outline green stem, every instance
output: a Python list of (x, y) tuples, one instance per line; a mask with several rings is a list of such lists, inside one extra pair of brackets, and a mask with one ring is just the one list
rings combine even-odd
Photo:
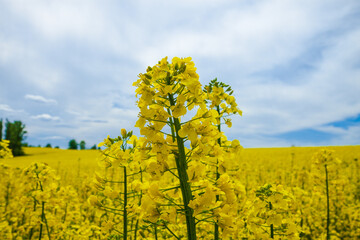
[(5, 203), (4, 213), (8, 212), (7, 211), (7, 208), (9, 204), (10, 188), (10, 183), (9, 181), (6, 187)]
[[(176, 133), (175, 135), (174, 124), (172, 118), (169, 119), (170, 123), (171, 135), (172, 135), (173, 141), (175, 141), (175, 137)], [(168, 114), (171, 116), (171, 114), (170, 109), (167, 109)], [(169, 99), (171, 95), (169, 93)]]
[[(39, 240), (41, 240), (42, 236), (43, 222), (45, 222), (46, 227), (48, 235), (49, 240), (51, 239), (48, 224), (45, 215), (45, 203), (46, 202), (42, 201), (42, 207), (41, 222), (40, 227)], [(37, 177), (40, 188), (40, 189), (43, 193), (44, 190), (41, 182), (39, 176), (38, 172), (35, 172), (35, 173)], [(34, 211), (36, 207), (36, 205), (35, 204)], [(36, 164), (36, 169), (38, 168)]]
[(166, 224), (167, 223), (164, 223), (165, 228), (177, 239), (181, 239), (169, 228)]
[(157, 231), (157, 227), (158, 226), (154, 225), (154, 231), (155, 239), (158, 240)]
[[(181, 126), (178, 118), (173, 117), (174, 131), (172, 131), (176, 137), (178, 148), (178, 155), (175, 156), (176, 165), (177, 167), (180, 184), (182, 194), (185, 213), (187, 228), (188, 240), (196, 240), (196, 230), (195, 219), (193, 215), (193, 210), (188, 205), (192, 198), (192, 194), (190, 185), (188, 181), (187, 168), (185, 149), (184, 145), (184, 141), (178, 134), (179, 129), (180, 131)], [(172, 94), (168, 94), (171, 107), (172, 106), (176, 106)]]
[[(134, 240), (138, 239), (137, 238), (138, 227), (139, 223), (139, 219), (137, 219), (135, 226), (134, 236)], [(139, 206), (141, 205), (142, 195), (142, 191), (141, 189), (140, 194), (138, 205)], [(143, 182), (142, 171), (141, 166), (140, 168), (140, 179), (141, 183)]]
[(135, 225), (134, 236), (134, 240), (138, 239), (137, 238), (137, 234), (139, 222), (139, 220), (138, 218)]
[(31, 228), (29, 234), (29, 239), (31, 240), (33, 233), (34, 228)]
[[(217, 126), (218, 127), (218, 131), (221, 132), (221, 127), (220, 120), (221, 122), (220, 113), (220, 107), (219, 106), (215, 106), (217, 107), (217, 111), (219, 115), (219, 122)], [(218, 142), (221, 146), (221, 141), (219, 137)]]
[(67, 205), (69, 204), (66, 203), (64, 212), (63, 221), (61, 222), (65, 223), (66, 218), (67, 214)]
[(328, 175), (327, 166), (325, 163), (325, 167), (326, 183), (326, 189), (327, 205), (327, 223), (326, 228), (327, 238), (325, 239), (330, 240), (330, 209), (329, 192), (329, 186)]
[(45, 203), (46, 202), (42, 201), (42, 207), (41, 222), (40, 227), (39, 240), (41, 240), (42, 236), (43, 226), (43, 222), (45, 223), (48, 235), (48, 239), (51, 240), (49, 228), (47, 222), (45, 215)]
[[(217, 222), (215, 218), (214, 229), (214, 238), (215, 240), (219, 240), (219, 227)], [(220, 116), (220, 108), (217, 104), (216, 108), (219, 115), (219, 122), (217, 126), (219, 132), (221, 132), (221, 128), (220, 121), (221, 121)], [(218, 171), (218, 160), (217, 158), (216, 169), (216, 182), (219, 179), (220, 175)], [(219, 195), (218, 193), (216, 196), (216, 202), (220, 200)], [(219, 146), (221, 146), (221, 138), (217, 139)]]
[(123, 215), (123, 239), (126, 240), (127, 238), (127, 220), (128, 222), (127, 215), (127, 183), (127, 178), (126, 167), (122, 167), (124, 168), (124, 198)]
[[(272, 223), (270, 226), (270, 237), (273, 238), (274, 238), (274, 227)], [(270, 201), (269, 204), (269, 209), (272, 210), (272, 205)]]
[(39, 240), (43, 239), (42, 238), (43, 224), (45, 215), (44, 212), (44, 208), (45, 202), (42, 202), (42, 209), (41, 218), (40, 229), (39, 236)]
[(44, 218), (47, 231), (48, 235), (48, 239), (51, 240), (49, 226), (45, 215), (44, 214)]

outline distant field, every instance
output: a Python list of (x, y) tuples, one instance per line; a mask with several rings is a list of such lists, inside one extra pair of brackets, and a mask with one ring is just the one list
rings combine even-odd
[(242, 151), (242, 156), (245, 161), (249, 161), (253, 160), (260, 159), (271, 161), (279, 161), (279, 160), (283, 161), (292, 160), (294, 157), (295, 164), (300, 162), (295, 160), (301, 159), (301, 163), (304, 159), (307, 159), (310, 161), (314, 153), (315, 153), (324, 148), (336, 151), (335, 152), (335, 155), (345, 161), (357, 159), (360, 159), (360, 145), (355, 146), (342, 146), (320, 147), (294, 147), (272, 148), (247, 148)]
[[(3, 163), (13, 167), (27, 167), (33, 162), (42, 162), (48, 164), (51, 168), (55, 169), (58, 175), (66, 182), (71, 182), (74, 177), (92, 177), (98, 166), (97, 160), (100, 154), (99, 150), (71, 150), (47, 148), (24, 148), (26, 156), (17, 157), (10, 159), (2, 160)], [(244, 148), (239, 157), (239, 161), (250, 164), (255, 168), (267, 166), (267, 168), (277, 168), (281, 165), (306, 166), (311, 159), (313, 154), (326, 147), (285, 147), (281, 148)], [(352, 161), (355, 159), (360, 159), (360, 145), (356, 146), (343, 146), (327, 147), (325, 148), (334, 150), (336, 155), (346, 162)]]
[(25, 155), (5, 160), (6, 164), (18, 167), (22, 167), (26, 166), (32, 162), (37, 161), (46, 163), (50, 166), (54, 168), (58, 167), (59, 163), (62, 165), (63, 164), (74, 166), (77, 166), (79, 160), (89, 166), (96, 166), (96, 160), (99, 154), (99, 150), (70, 150), (50, 148), (26, 147), (28, 148), (24, 148)]
[[(71, 150), (47, 148), (39, 148), (35, 147), (33, 148), (24, 148), (26, 155), (10, 159), (2, 160), (2, 162), (14, 167), (25, 167), (35, 161), (47, 163), (51, 167), (55, 169), (60, 169), (63, 167), (77, 169), (80, 164), (81, 171), (89, 173), (97, 168), (97, 159), (100, 154), (98, 150)], [(307, 159), (311, 160), (312, 155), (321, 149), (325, 148), (334, 150), (337, 156), (341, 157), (344, 160), (360, 159), (360, 145), (355, 146), (343, 146), (321, 147), (293, 147), (271, 148), (244, 148), (239, 158), (245, 161), (249, 161), (253, 162), (257, 160), (276, 161), (285, 161), (295, 159)]]
[(55, 170), (58, 175), (62, 178), (63, 182), (67, 184), (71, 183), (76, 180), (75, 177), (85, 178), (92, 177), (97, 167), (97, 159), (100, 154), (98, 150), (70, 150), (50, 148), (41, 148), (36, 147), (32, 148), (24, 148), (25, 153), (26, 155), (17, 157), (10, 159), (2, 160), (3, 163), (13, 167), (18, 167), (22, 168), (27, 167), (34, 162), (38, 162), (45, 163)]

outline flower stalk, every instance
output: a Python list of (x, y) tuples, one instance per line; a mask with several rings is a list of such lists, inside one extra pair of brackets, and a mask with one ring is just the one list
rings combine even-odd
[(330, 240), (330, 208), (329, 191), (329, 186), (328, 173), (327, 164), (324, 165), (325, 169), (325, 174), (326, 180), (325, 178), (326, 184), (326, 191), (327, 207), (327, 215), (326, 232), (326, 239), (329, 240)]
[(123, 239), (126, 240), (127, 238), (127, 227), (128, 223), (127, 208), (127, 173), (125, 165), (124, 167), (123, 165), (124, 182), (124, 196), (123, 213)]
[[(193, 209), (190, 208), (189, 205), (190, 200), (192, 200), (192, 194), (190, 185), (188, 180), (189, 180), (187, 172), (186, 153), (185, 155), (184, 139), (179, 136), (178, 131), (180, 130), (181, 126), (178, 118), (172, 117), (172, 121), (174, 125), (174, 129), (173, 134), (177, 141), (178, 152), (175, 158), (178, 173), (183, 200), (183, 202), (185, 213), (187, 229), (188, 239), (191, 240), (196, 240), (196, 228), (195, 219), (193, 215)], [(169, 93), (169, 100), (171, 106), (175, 106), (173, 95)]]

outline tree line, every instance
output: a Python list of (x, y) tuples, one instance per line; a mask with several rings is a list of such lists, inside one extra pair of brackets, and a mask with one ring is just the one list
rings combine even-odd
[[(5, 122), (5, 128), (3, 132), (3, 129), (4, 123), (3, 119), (0, 119), (0, 142), (2, 139), (9, 140), (9, 147), (11, 150), (13, 154), (13, 156), (20, 156), (25, 154), (23, 150), (23, 146), (28, 147), (26, 146), (30, 146), (26, 143), (22, 143), (26, 138), (27, 131), (25, 129), (25, 125), (20, 121), (18, 121), (10, 122), (7, 118)], [(86, 143), (83, 139), (79, 144), (75, 139), (70, 139), (68, 149), (78, 149), (82, 150), (86, 149)], [(90, 149), (98, 149), (95, 143)], [(51, 144), (49, 143), (44, 147), (52, 148)], [(3, 133), (4, 131), (5, 135), (3, 137)], [(57, 145), (55, 148), (59, 148)], [(40, 145), (37, 147), (41, 147)]]
[[(81, 151), (82, 150), (86, 149), (86, 144), (84, 140), (80, 141), (80, 143), (76, 143), (78, 142), (74, 139), (72, 139), (69, 141), (69, 145), (68, 149), (78, 149), (78, 147)], [(98, 149), (95, 143), (90, 149)]]
[[(10, 141), (9, 146), (12, 152), (13, 156), (17, 156), (24, 155), (24, 152), (22, 148), (22, 143), (24, 139), (25, 141), (27, 131), (25, 130), (25, 126), (21, 121), (17, 121), (11, 122), (7, 120), (6, 119), (5, 126), (5, 134), (4, 139)], [(0, 142), (3, 138), (3, 121), (4, 120), (0, 119)]]

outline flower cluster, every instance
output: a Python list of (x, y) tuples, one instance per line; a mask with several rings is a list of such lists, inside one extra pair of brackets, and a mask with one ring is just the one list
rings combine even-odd
[(45, 164), (33, 163), (27, 168), (23, 169), (9, 167), (5, 165), (0, 165), (0, 239), (87, 239), (93, 237), (101, 238), (100, 228), (96, 225), (92, 223), (90, 218), (87, 214), (91, 212), (88, 205), (82, 201), (73, 187), (69, 186), (60, 186), (59, 179), (53, 170)]
[(299, 239), (299, 233), (301, 229), (298, 225), (299, 220), (296, 214), (292, 214), (291, 207), (294, 203), (294, 198), (289, 192), (284, 189), (282, 185), (278, 185), (274, 187), (270, 184), (266, 184), (255, 191), (256, 196), (257, 198), (251, 202), (249, 202), (246, 223), (247, 226), (245, 232), (248, 232), (250, 238), (259, 239), (274, 238)]
[[(181, 237), (180, 230), (186, 229), (188, 239), (204, 238), (209, 233), (200, 230), (215, 226), (217, 239), (222, 233), (224, 237), (234, 229), (235, 221), (228, 221), (235, 216), (237, 212), (229, 210), (236, 207), (237, 197), (231, 171), (236, 171), (236, 167), (231, 159), (242, 149), (238, 140), (228, 141), (220, 127), (220, 122), (225, 114), (241, 113), (236, 104), (233, 96), (214, 80), (210, 88), (204, 91), (191, 58), (182, 59), (175, 57), (170, 64), (165, 57), (156, 65), (147, 69), (134, 84), (138, 98), (139, 118), (135, 126), (139, 127), (143, 137), (138, 138), (123, 131), (122, 136), (115, 139), (108, 137), (100, 145), (105, 147), (101, 164), (104, 168), (104, 174), (96, 176), (95, 185), (101, 194), (91, 197), (90, 201), (95, 205), (113, 214), (113, 218), (120, 215), (123, 225), (114, 223), (112, 227), (124, 237), (131, 233), (134, 237), (154, 235), (162, 238)], [(206, 104), (217, 95), (217, 90), (221, 92), (218, 101), (211, 106)], [(130, 143), (130, 148), (124, 148), (124, 142)], [(121, 177), (115, 181), (112, 174)], [(134, 225), (128, 224), (135, 221)]]
[(9, 142), (10, 144), (9, 140), (1, 140), (0, 138), (0, 158), (12, 158), (13, 156), (11, 149), (9, 147)]

